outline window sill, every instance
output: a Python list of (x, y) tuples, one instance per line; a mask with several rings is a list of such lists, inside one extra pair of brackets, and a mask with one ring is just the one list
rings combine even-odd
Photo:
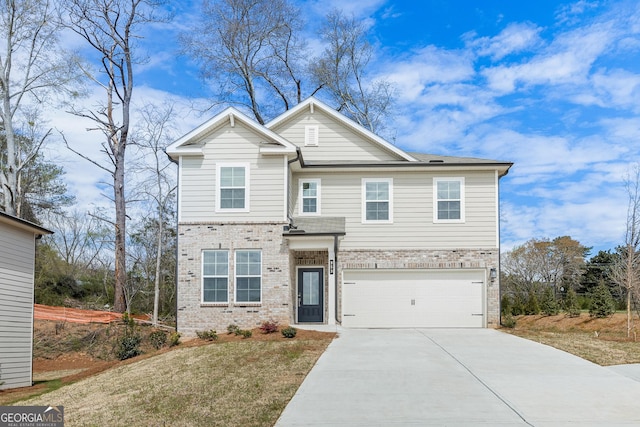
[(201, 302), (200, 306), (203, 307), (229, 307), (230, 304), (227, 302)]
[(243, 303), (237, 303), (237, 302), (233, 304), (233, 307), (239, 307), (237, 308), (248, 307), (261, 307), (262, 305), (262, 303), (261, 302)]

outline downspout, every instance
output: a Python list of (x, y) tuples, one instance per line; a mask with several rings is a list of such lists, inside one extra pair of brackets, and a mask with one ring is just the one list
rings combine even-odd
[(334, 299), (335, 297), (334, 307), (335, 305), (334, 315), (336, 323), (341, 325), (341, 321), (338, 317), (338, 280), (339, 282), (338, 273), (338, 235), (334, 235), (334, 277), (335, 282), (334, 284), (335, 288), (335, 292)]
[[(286, 198), (287, 216), (290, 226), (293, 222), (293, 219), (291, 215), (290, 208), (290, 188), (291, 184), (290, 179), (287, 179), (287, 191)], [(300, 148), (296, 146), (296, 157), (292, 159), (287, 161), (288, 165), (290, 165), (295, 162), (300, 160), (301, 158), (301, 150)], [(289, 174), (290, 170), (288, 167), (287, 174)]]
[[(178, 266), (179, 254), (178, 247), (179, 249), (178, 239), (179, 241), (178, 225), (179, 219), (178, 221), (177, 209), (176, 212), (176, 234), (175, 257), (175, 274), (174, 272), (175, 280), (175, 330), (177, 334), (178, 328), (178, 277), (179, 271)], [(170, 161), (180, 167), (180, 162), (175, 160), (170, 156), (165, 151)], [(179, 183), (180, 174), (178, 170), (177, 177), (177, 184), (176, 188), (178, 192), (179, 190), (180, 181)], [(176, 197), (177, 201), (179, 199)]]

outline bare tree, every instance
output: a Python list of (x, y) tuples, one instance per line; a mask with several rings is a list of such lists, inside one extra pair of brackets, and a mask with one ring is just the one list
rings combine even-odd
[(627, 336), (631, 336), (632, 324), (632, 318), (631, 313), (632, 301), (637, 295), (640, 288), (640, 165), (635, 165), (632, 173), (627, 179), (625, 183), (628, 199), (624, 245), (618, 248), (619, 255), (616, 260), (612, 268), (611, 275), (612, 280), (622, 288), (626, 294), (627, 320)]
[(136, 32), (143, 24), (159, 20), (154, 14), (154, 7), (159, 3), (152, 0), (68, 0), (65, 4), (70, 28), (84, 39), (100, 57), (101, 75), (85, 70), (86, 74), (105, 91), (106, 100), (100, 107), (91, 111), (72, 111), (75, 115), (92, 120), (96, 126), (93, 130), (100, 130), (105, 138), (101, 148), (108, 158), (106, 163), (72, 150), (112, 176), (113, 198), (115, 209), (115, 282), (114, 311), (124, 312), (126, 308), (124, 288), (127, 279), (126, 262), (126, 211), (125, 188), (125, 153), (129, 142), (131, 103), (134, 86), (134, 66), (139, 59), (134, 54), (134, 40), (140, 36)]
[(371, 131), (378, 133), (384, 129), (386, 121), (392, 109), (394, 97), (394, 90), (392, 84), (384, 79), (372, 80), (371, 76), (367, 74), (369, 64), (373, 58), (374, 49), (367, 37), (367, 28), (363, 22), (358, 20), (354, 17), (347, 17), (339, 10), (334, 10), (328, 14), (324, 25), (319, 32), (326, 45), (325, 50), (321, 56), (313, 60), (311, 64), (311, 70), (317, 81), (329, 95), (334, 104), (338, 105), (337, 109)]
[(51, 0), (1, 0), (0, 7), (0, 123), (2, 137), (0, 141), (0, 193), (2, 193), (2, 206), (7, 213), (21, 217), (20, 207), (24, 205), (22, 199), (21, 174), (34, 160), (51, 131), (41, 130), (39, 105), (49, 101), (52, 93), (61, 93), (74, 76), (68, 57), (62, 55), (58, 46), (58, 33), (61, 27), (57, 24), (56, 13)]
[(155, 225), (155, 244), (153, 248), (155, 252), (154, 270), (149, 275), (154, 280), (153, 325), (157, 325), (160, 302), (160, 286), (163, 274), (162, 262), (164, 250), (168, 247), (165, 243), (168, 237), (166, 218), (167, 214), (171, 209), (171, 205), (174, 200), (176, 185), (173, 178), (175, 172), (164, 151), (167, 145), (173, 141), (170, 131), (169, 123), (173, 113), (173, 109), (171, 105), (161, 108), (148, 104), (141, 112), (141, 125), (134, 138), (136, 145), (144, 154), (138, 158), (145, 159), (145, 162), (135, 166), (138, 175), (146, 177), (145, 182), (140, 186), (143, 190), (149, 214), (154, 213)]
[(184, 50), (199, 62), (202, 74), (206, 80), (216, 82), (219, 86), (216, 96), (222, 101), (238, 103), (248, 107), (259, 123), (264, 124), (268, 115), (284, 111), (300, 102), (303, 96), (302, 79), (304, 46), (297, 37), (302, 25), (298, 11), (289, 0), (205, 0), (194, 28), (182, 34), (181, 39)]
[(104, 250), (111, 246), (107, 236), (108, 232), (98, 212), (87, 214), (78, 210), (64, 213), (50, 212), (46, 218), (47, 224), (57, 232), (47, 238), (48, 243), (59, 255), (64, 262), (67, 271), (60, 272), (77, 279), (79, 275), (84, 273), (90, 269), (98, 266), (98, 260)]
[(545, 286), (551, 286), (555, 289), (561, 285), (573, 289), (578, 284), (583, 272), (585, 264), (584, 258), (589, 254), (589, 248), (582, 245), (577, 241), (567, 236), (561, 236), (552, 240), (546, 239), (532, 239), (502, 255), (501, 262), (502, 270), (505, 275), (504, 286), (505, 291), (518, 295), (523, 298), (531, 292), (538, 293)]

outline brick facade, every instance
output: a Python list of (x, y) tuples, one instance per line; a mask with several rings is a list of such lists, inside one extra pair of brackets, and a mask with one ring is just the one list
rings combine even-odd
[[(291, 251), (283, 234), (283, 223), (253, 223), (231, 224), (208, 223), (204, 224), (180, 224), (178, 228), (178, 277), (177, 314), (178, 330), (185, 336), (194, 336), (196, 331), (212, 329), (223, 332), (229, 324), (234, 324), (247, 329), (255, 328), (266, 320), (274, 320), (283, 325), (295, 323), (297, 267), (323, 267), (325, 272), (325, 323), (329, 316), (327, 303), (329, 296), (328, 271), (328, 251)], [(498, 269), (499, 253), (497, 249), (461, 249), (457, 250), (404, 250), (392, 251), (354, 250), (338, 252), (338, 319), (341, 313), (341, 271), (357, 269), (388, 269), (455, 270), (464, 269), (485, 270), (487, 279), (491, 268)], [(262, 301), (258, 304), (234, 303), (235, 282), (234, 273), (235, 250), (260, 249), (262, 254)], [(202, 251), (221, 249), (229, 251), (229, 303), (202, 303)], [(487, 322), (489, 327), (497, 327), (499, 323), (499, 280), (486, 280), (487, 306)]]
[[(195, 336), (196, 331), (214, 329), (219, 332), (226, 330), (227, 325), (236, 324), (241, 328), (252, 329), (267, 320), (274, 320), (282, 324), (293, 323), (290, 278), (290, 259), (288, 247), (282, 236), (283, 223), (263, 223), (223, 224), (211, 223), (209, 224), (179, 224), (178, 229), (178, 272), (177, 317), (178, 331), (185, 336)], [(234, 302), (235, 288), (234, 268), (235, 250), (260, 249), (262, 254), (262, 300), (260, 304)], [(202, 304), (202, 250), (224, 249), (229, 251), (229, 303)]]

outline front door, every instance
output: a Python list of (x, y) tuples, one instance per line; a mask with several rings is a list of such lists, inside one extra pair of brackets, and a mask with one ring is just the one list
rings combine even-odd
[(298, 271), (298, 322), (323, 322), (323, 315), (324, 309), (323, 304), (324, 290), (324, 274), (322, 268), (300, 268)]

